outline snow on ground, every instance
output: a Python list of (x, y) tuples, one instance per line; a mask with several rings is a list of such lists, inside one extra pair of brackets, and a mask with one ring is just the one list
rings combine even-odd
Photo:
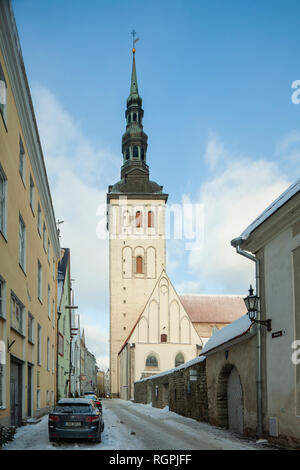
[(161, 409), (154, 408), (150, 405), (144, 405), (116, 399), (103, 400), (103, 414), (105, 425), (101, 443), (94, 443), (79, 441), (50, 443), (48, 437), (48, 415), (43, 416), (39, 423), (25, 426), (17, 429), (14, 441), (5, 445), (2, 450), (148, 450), (154, 450), (158, 449), (167, 450), (197, 449), (230, 450), (254, 450), (268, 448), (249, 439), (241, 438), (227, 430), (221, 429), (169, 411), (168, 407)]

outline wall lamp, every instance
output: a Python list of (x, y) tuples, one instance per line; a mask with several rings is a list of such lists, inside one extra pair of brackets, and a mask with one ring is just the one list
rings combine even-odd
[(252, 285), (250, 285), (249, 294), (244, 300), (247, 310), (247, 314), (252, 322), (258, 323), (266, 327), (268, 331), (272, 331), (271, 324), (272, 319), (262, 320), (257, 320), (256, 318), (256, 314), (258, 310), (259, 297), (255, 295), (254, 296), (254, 291), (252, 287)]

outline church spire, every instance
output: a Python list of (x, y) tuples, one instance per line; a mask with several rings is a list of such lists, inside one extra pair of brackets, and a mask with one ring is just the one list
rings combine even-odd
[(129, 97), (134, 96), (139, 96), (138, 93), (138, 87), (136, 70), (135, 59), (135, 50), (133, 47), (133, 62), (132, 69), (131, 84), (130, 93)]
[(133, 57), (131, 78), (130, 93), (127, 99), (125, 115), (126, 123), (126, 130), (122, 137), (122, 144), (123, 164), (121, 168), (121, 180), (109, 188), (110, 197), (114, 194), (145, 194), (154, 196), (154, 194), (161, 197), (168, 198), (162, 191), (163, 187), (154, 182), (149, 180), (149, 168), (146, 161), (148, 142), (148, 136), (143, 130), (143, 120), (144, 112), (142, 108), (142, 99), (139, 94), (138, 89), (135, 55), (136, 52), (135, 45), (139, 38), (135, 39), (136, 32), (133, 30), (131, 34), (133, 35), (133, 47), (132, 49)]

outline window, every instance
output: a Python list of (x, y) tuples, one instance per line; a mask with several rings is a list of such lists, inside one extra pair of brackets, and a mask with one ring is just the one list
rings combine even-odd
[(19, 137), (19, 172), (21, 177), (24, 184), (25, 186), (25, 180), (26, 176), (25, 171), (25, 152), (23, 144), (21, 137)]
[(30, 174), (30, 205), (33, 212), (34, 212), (34, 191), (35, 189), (32, 177)]
[(24, 305), (18, 300), (16, 296), (12, 293), (11, 296), (11, 327), (20, 333), (23, 334), (23, 323), (24, 309)]
[(46, 227), (44, 222), (43, 227), (43, 247), (46, 253)]
[(141, 159), (144, 160), (144, 148), (141, 148)]
[(65, 315), (63, 318), (63, 332), (65, 335)]
[(212, 335), (213, 335), (218, 331), (218, 327), (214, 325), (212, 328)]
[(154, 215), (153, 211), (148, 211), (148, 227), (152, 228), (153, 226), (154, 228)]
[(127, 161), (130, 157), (130, 152), (128, 147), (126, 150), (126, 159)]
[(50, 340), (48, 336), (47, 339), (47, 370), (50, 371)]
[(37, 409), (40, 409), (41, 407), (40, 392), (39, 388), (37, 391)]
[(49, 406), (50, 404), (50, 395), (48, 389), (46, 392), (46, 405)]
[(133, 148), (133, 158), (137, 159), (138, 157), (138, 148), (139, 147), (135, 146)]
[(136, 273), (139, 274), (143, 274), (143, 258), (141, 256), (137, 256), (136, 261)]
[(177, 367), (182, 364), (184, 363), (184, 357), (182, 353), (178, 353), (175, 358), (175, 367)]
[(136, 224), (136, 228), (141, 228), (142, 226), (142, 216), (141, 211), (137, 211), (135, 217)]
[(64, 356), (64, 339), (63, 337), (59, 332), (58, 337), (58, 351), (59, 355)]
[(48, 262), (50, 266), (50, 241), (48, 237), (48, 244), (47, 248), (48, 258)]
[(38, 213), (37, 226), (39, 234), (41, 235), (42, 218), (41, 209), (39, 202), (38, 204)]
[(50, 287), (48, 284), (48, 293), (47, 300), (48, 314), (48, 318), (51, 319), (51, 306), (50, 291)]
[(166, 334), (162, 334), (161, 337), (161, 342), (167, 342), (167, 335)]
[(2, 68), (0, 63), (0, 112), (2, 116), (5, 123), (6, 125), (7, 119), (7, 86), (6, 82)]
[(6, 284), (2, 277), (0, 275), (0, 317), (5, 318), (6, 318), (6, 301), (5, 303), (6, 297)]
[(128, 118), (128, 123), (131, 123), (131, 116), (129, 113)]
[(6, 220), (7, 200), (7, 179), (1, 165), (0, 166), (0, 230), (5, 237), (6, 237)]
[(28, 312), (28, 341), (31, 341), (29, 342), (34, 343), (34, 318), (30, 312)]
[(21, 216), (19, 216), (19, 261), (20, 265), (25, 272), (26, 266), (26, 228), (23, 220)]
[(55, 303), (53, 299), (52, 302), (52, 326), (55, 327)]
[(137, 117), (136, 113), (133, 113), (133, 121), (135, 122), (137, 119)]
[(42, 268), (41, 264), (38, 259), (38, 298), (41, 302), (42, 300)]
[(158, 363), (157, 358), (153, 355), (149, 355), (146, 360), (146, 367), (158, 367)]
[[(37, 332), (37, 364), (40, 365), (41, 365), (41, 327), (38, 323)], [(39, 386), (38, 384), (37, 386)]]
[(55, 371), (55, 356), (54, 349), (54, 345), (52, 345), (52, 373), (56, 372)]

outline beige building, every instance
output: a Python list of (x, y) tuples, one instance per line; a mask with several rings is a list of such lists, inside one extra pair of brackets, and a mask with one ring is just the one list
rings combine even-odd
[(256, 294), (261, 298), (257, 316), (260, 321), (271, 320), (271, 332), (264, 325), (257, 325), (257, 336), (256, 373), (258, 409), (258, 434), (299, 448), (300, 442), (300, 292), (300, 180), (298, 179), (263, 212), (240, 236), (231, 242), (240, 254), (250, 257), (255, 262), (257, 279), (256, 288)]
[(60, 254), (60, 249), (50, 191), (35, 117), (15, 22), (10, 0), (2, 0), (0, 4), (0, 341), (4, 354), (1, 359), (0, 372), (0, 424), (19, 425), (29, 417), (34, 418), (48, 410), (55, 400), (56, 369), (56, 264)]

